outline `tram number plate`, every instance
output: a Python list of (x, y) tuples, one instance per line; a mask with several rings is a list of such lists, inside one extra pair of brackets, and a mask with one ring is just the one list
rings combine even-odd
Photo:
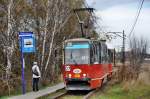
[(75, 74), (75, 77), (78, 78), (80, 77), (80, 74)]

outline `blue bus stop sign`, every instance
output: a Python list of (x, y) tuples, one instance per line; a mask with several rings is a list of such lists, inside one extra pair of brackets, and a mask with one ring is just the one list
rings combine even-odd
[(24, 57), (23, 53), (28, 53), (35, 52), (35, 37), (33, 33), (34, 32), (19, 32), (19, 40), (21, 52), (21, 56), (22, 68), (22, 91), (24, 95), (25, 93), (25, 83), (24, 70), (25, 66), (23, 65), (25, 64), (24, 61)]
[(36, 51), (35, 48), (36, 50), (35, 45), (35, 37), (33, 33), (34, 32), (19, 32), (20, 43), (20, 47), (22, 52), (25, 53), (35, 52)]

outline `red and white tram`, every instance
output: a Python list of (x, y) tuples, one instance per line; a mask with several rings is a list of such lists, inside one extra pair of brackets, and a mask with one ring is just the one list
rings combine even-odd
[(106, 46), (105, 41), (95, 40), (88, 39), (82, 38), (78, 38), (76, 39), (71, 39), (67, 40), (64, 42), (63, 61), (63, 67), (62, 65), (63, 72), (63, 76), (64, 82), (66, 86), (66, 90), (89, 90), (97, 88), (97, 87), (101, 87), (103, 82), (104, 78), (109, 78), (110, 80), (112, 73), (112, 63), (110, 62), (112, 55), (111, 50), (110, 52), (107, 48), (107, 44)]

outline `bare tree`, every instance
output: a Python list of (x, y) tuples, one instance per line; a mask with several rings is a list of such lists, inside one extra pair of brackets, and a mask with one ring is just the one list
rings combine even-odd
[[(28, 55), (25, 54), (25, 62), (27, 59), (26, 65), (25, 74), (30, 77), (32, 72), (28, 69), (31, 69), (31, 63), (33, 60), (37, 60), (40, 64), (42, 72), (42, 78), (47, 80), (51, 79), (49, 80), (58, 79), (55, 77), (55, 73), (60, 74), (56, 71), (60, 70), (62, 54), (61, 49), (62, 51), (62, 43), (64, 40), (64, 38), (69, 38), (78, 37), (79, 33), (76, 33), (80, 31), (77, 21), (76, 17), (74, 16), (73, 15), (72, 9), (77, 8), (79, 8), (83, 6), (84, 0), (1, 0), (0, 3), (0, 23), (1, 21), (0, 28), (0, 79), (2, 78), (3, 81), (6, 86), (6, 83), (10, 93), (11, 88), (13, 87), (12, 82), (15, 82), (14, 85), (18, 83), (12, 80), (14, 77), (18, 78), (18, 81), (21, 81), (20, 77), (21, 73), (20, 58), (20, 54), (18, 38), (18, 32), (21, 31), (27, 31), (25, 32), (31, 31), (35, 33), (36, 37), (36, 41), (37, 49), (36, 53)], [(56, 61), (56, 56), (55, 58), (54, 53), (56, 49), (59, 49), (59, 59), (60, 60)], [(82, 18), (89, 19), (91, 18), (85, 18), (85, 17), (89, 16), (85, 14), (82, 14)], [(15, 74), (15, 76), (11, 75)]]
[[(21, 18), (20, 16), (22, 12), (21, 11), (18, 13), (17, 11), (18, 9), (21, 10), (24, 9), (19, 4), (20, 4), (20, 2), (25, 4), (24, 0), (7, 0), (8, 1), (4, 0), (0, 2), (1, 3), (4, 5), (2, 6), (4, 10), (3, 9), (4, 14), (1, 16), (3, 20), (0, 28), (0, 42), (1, 52), (2, 50), (4, 54), (4, 58), (6, 58), (7, 59), (2, 59), (5, 61), (1, 61), (1, 63), (4, 69), (2, 70), (5, 70), (5, 78), (1, 79), (7, 84), (9, 95), (12, 85), (9, 83), (11, 83), (13, 78), (12, 77), (13, 72), (12, 70), (13, 68), (11, 67), (16, 66), (16, 68), (18, 64), (14, 64), (13, 59), (19, 60), (20, 57), (16, 57), (15, 54), (15, 52), (19, 52), (18, 45), (18, 32), (19, 30), (22, 31), (26, 28), (26, 24), (21, 24), (23, 23), (27, 23), (23, 20), (27, 18), (28, 17), (23, 17)], [(19, 5), (19, 7), (17, 6)], [(25, 6), (24, 4), (23, 6)], [(3, 57), (2, 55), (1, 57)]]
[(145, 39), (141, 37), (139, 40), (137, 37), (134, 37), (130, 39), (130, 54), (129, 58), (130, 62), (130, 65), (127, 70), (128, 70), (128, 74), (126, 75), (127, 77), (125, 78), (130, 79), (137, 79), (141, 69), (142, 65), (142, 64), (144, 61), (144, 59), (146, 56), (147, 51), (148, 47), (148, 41)]
[[(45, 76), (48, 70), (47, 69), (48, 67), (52, 69), (51, 70), (52, 74), (54, 71), (54, 66), (53, 62), (56, 60), (53, 60), (52, 53), (57, 45), (55, 46), (54, 46), (57, 41), (58, 40), (53, 40), (58, 38), (57, 37), (59, 34), (60, 32), (61, 36), (63, 32), (62, 30), (69, 20), (72, 15), (71, 11), (73, 10), (71, 8), (70, 10), (69, 0), (68, 2), (64, 2), (64, 0), (49, 0), (47, 1), (46, 14), (45, 21), (44, 30), (42, 49), (41, 67), (41, 68), (43, 72), (43, 75), (45, 72)], [(46, 49), (46, 53), (45, 51)], [(52, 67), (49, 67), (50, 66)]]
[(50, 15), (50, 9), (49, 11), (50, 7), (50, 4), (52, 4), (50, 1), (50, 0), (47, 1), (47, 5), (46, 10), (47, 8), (46, 13), (45, 24), (44, 29), (43, 42), (42, 51), (41, 64), (41, 70), (43, 70), (43, 65), (45, 64), (43, 64), (45, 52), (46, 39), (48, 30), (47, 27), (48, 29), (47, 25), (48, 27), (48, 23)]

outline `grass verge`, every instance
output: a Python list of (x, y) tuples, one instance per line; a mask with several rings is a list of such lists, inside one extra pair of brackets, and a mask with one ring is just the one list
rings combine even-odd
[(126, 86), (126, 83), (121, 83), (123, 84), (116, 84), (112, 86), (108, 86), (104, 91), (99, 92), (94, 95), (93, 96), (91, 99), (150, 99), (150, 85), (146, 85), (142, 83), (127, 84)]

